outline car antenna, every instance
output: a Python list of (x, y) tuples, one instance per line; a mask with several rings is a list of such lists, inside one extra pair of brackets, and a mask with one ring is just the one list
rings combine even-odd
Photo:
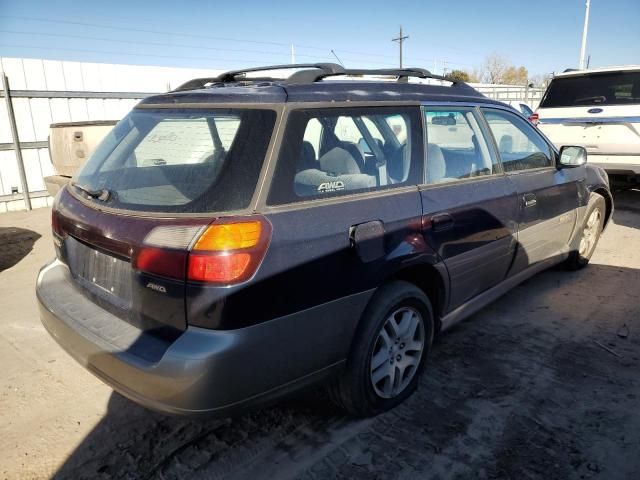
[(340, 65), (344, 67), (344, 65), (343, 63), (337, 55), (333, 49), (331, 49), (331, 52), (336, 59), (337, 59), (340, 64)]

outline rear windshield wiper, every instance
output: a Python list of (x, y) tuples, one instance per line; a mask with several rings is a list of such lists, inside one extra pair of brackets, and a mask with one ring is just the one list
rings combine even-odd
[(587, 97), (576, 99), (573, 104), (580, 104), (593, 102), (594, 103), (602, 103), (606, 101), (606, 97), (604, 96), (590, 96), (592, 97)]
[(78, 184), (75, 182), (71, 185), (80, 190), (90, 197), (106, 202), (111, 196), (111, 192), (107, 189), (103, 189), (93, 190), (87, 187)]

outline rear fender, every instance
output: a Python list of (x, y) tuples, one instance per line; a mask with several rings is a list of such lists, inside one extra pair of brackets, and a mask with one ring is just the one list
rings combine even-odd
[(605, 229), (614, 212), (614, 203), (612, 194), (610, 188), (608, 176), (604, 169), (591, 165), (586, 165), (586, 187), (590, 194), (596, 193), (604, 197), (606, 205), (604, 227)]

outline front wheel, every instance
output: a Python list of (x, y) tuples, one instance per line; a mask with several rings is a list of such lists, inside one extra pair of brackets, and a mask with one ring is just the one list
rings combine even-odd
[(409, 282), (395, 281), (381, 287), (366, 309), (355, 336), (344, 373), (330, 388), (331, 397), (341, 407), (351, 414), (358, 416), (370, 416), (389, 409), (400, 403), (415, 390), (433, 340), (434, 325), (432, 306), (424, 292)]
[(590, 259), (594, 252), (604, 226), (604, 221), (606, 209), (606, 201), (601, 195), (593, 193), (588, 204), (584, 222), (580, 234), (580, 239), (577, 249), (571, 252), (566, 262), (567, 269), (576, 270), (584, 267), (589, 263)]

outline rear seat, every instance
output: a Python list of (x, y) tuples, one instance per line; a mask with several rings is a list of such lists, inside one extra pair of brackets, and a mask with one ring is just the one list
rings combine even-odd
[(294, 188), (297, 195), (302, 196), (310, 196), (337, 191), (363, 189), (377, 187), (377, 177), (363, 173), (357, 161), (349, 151), (340, 147), (335, 147), (327, 152), (318, 159), (318, 168), (308, 168), (297, 173), (294, 182)]

